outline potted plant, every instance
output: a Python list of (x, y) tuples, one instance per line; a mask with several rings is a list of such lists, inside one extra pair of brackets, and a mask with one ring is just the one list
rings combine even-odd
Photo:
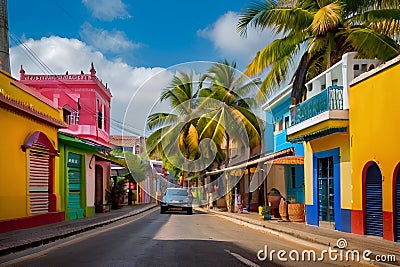
[(262, 215), (264, 220), (271, 220), (271, 210), (269, 206), (263, 206), (262, 209)]

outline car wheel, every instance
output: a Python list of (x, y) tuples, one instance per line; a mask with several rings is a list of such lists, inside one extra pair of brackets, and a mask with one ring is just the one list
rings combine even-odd
[(187, 210), (187, 214), (190, 215), (192, 215), (193, 211), (192, 212), (192, 208), (188, 208)]
[(165, 207), (161, 206), (161, 208), (160, 213), (163, 214), (165, 213)]

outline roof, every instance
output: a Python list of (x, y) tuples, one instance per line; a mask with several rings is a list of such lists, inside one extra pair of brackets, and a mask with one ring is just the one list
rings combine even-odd
[(284, 157), (278, 158), (271, 160), (273, 161), (266, 162), (272, 164), (286, 165), (284, 164), (302, 165), (304, 164), (304, 156), (288, 156)]
[(350, 86), (352, 86), (384, 70), (395, 65), (397, 65), (400, 61), (400, 55), (396, 57), (378, 66), (378, 67), (371, 70), (360, 75), (351, 81)]
[(268, 162), (277, 158), (294, 155), (295, 153), (294, 149), (295, 148), (292, 147), (285, 149), (276, 152), (270, 153), (257, 159), (250, 160), (246, 162), (238, 164), (237, 165), (228, 167), (223, 169), (206, 172), (206, 175), (211, 175), (223, 172), (237, 169), (244, 168), (260, 163)]
[(109, 138), (109, 143), (116, 146), (123, 146), (121, 145), (133, 147), (134, 146), (138, 143), (140, 142), (140, 136), (128, 136), (114, 135), (110, 135)]

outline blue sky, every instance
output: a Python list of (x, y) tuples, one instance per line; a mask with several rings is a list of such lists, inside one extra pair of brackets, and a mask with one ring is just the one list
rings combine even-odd
[[(22, 63), (27, 73), (71, 73), (88, 72), (90, 62), (94, 62), (99, 78), (108, 83), (113, 94), (112, 117), (121, 122), (130, 99), (146, 80), (152, 77), (157, 73), (174, 65), (196, 61), (217, 61), (225, 57), (230, 61), (235, 60), (238, 64), (238, 69), (243, 70), (258, 50), (272, 41), (273, 37), (269, 32), (250, 31), (247, 38), (243, 38), (235, 31), (238, 15), (251, 1), (213, 0), (196, 1), (138, 1), (116, 0), (71, 0), (67, 1), (55, 0), (28, 1), (24, 0), (9, 0), (8, 4), (12, 75), (17, 78), (19, 67)], [(156, 75), (158, 80), (151, 94), (157, 96), (170, 79), (168, 75)], [(144, 114), (139, 114), (137, 128), (142, 128)], [(34, 57), (39, 57), (46, 67), (41, 66)], [(154, 97), (145, 101), (155, 101)]]

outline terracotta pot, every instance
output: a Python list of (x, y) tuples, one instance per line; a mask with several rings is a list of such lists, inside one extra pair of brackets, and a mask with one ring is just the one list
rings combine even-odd
[(305, 205), (301, 203), (291, 203), (289, 204), (288, 205), (288, 212), (289, 220), (296, 222), (304, 222), (305, 220)]
[(286, 221), (286, 220), (290, 219), (288, 218), (287, 207), (287, 202), (282, 198), (279, 205), (279, 213), (282, 219)]

